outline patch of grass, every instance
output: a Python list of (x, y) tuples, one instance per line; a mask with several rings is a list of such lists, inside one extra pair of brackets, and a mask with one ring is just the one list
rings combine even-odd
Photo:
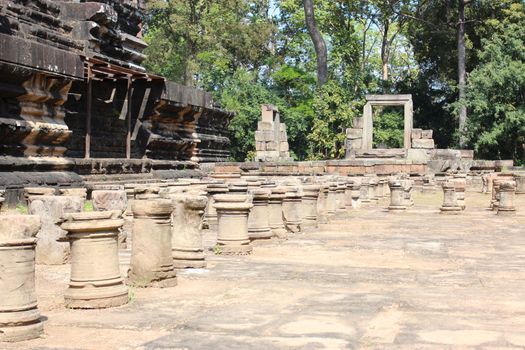
[(222, 253), (222, 251), (219, 245), (215, 245), (213, 248), (213, 251), (215, 255), (221, 255)]
[(84, 206), (84, 212), (93, 212), (94, 210), (92, 201), (85, 201)]
[(24, 205), (19, 203), (16, 207), (16, 211), (17, 211), (21, 214), (28, 214), (28, 207)]
[(136, 298), (136, 288), (133, 286), (128, 286), (128, 294), (129, 304), (131, 304), (135, 302)]

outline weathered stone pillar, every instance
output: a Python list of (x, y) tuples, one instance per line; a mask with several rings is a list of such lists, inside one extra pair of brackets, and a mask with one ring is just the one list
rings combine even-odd
[(202, 228), (203, 216), (208, 200), (206, 196), (182, 194), (171, 196), (172, 202), (174, 209), (172, 215), (172, 255), (175, 268), (183, 269), (184, 268), (206, 268), (206, 263), (203, 245)]
[(369, 191), (368, 195), (369, 199), (372, 204), (377, 204), (379, 198), (378, 198), (376, 193), (379, 181), (378, 180), (376, 177), (371, 177), (369, 180), (369, 188), (368, 186)]
[(346, 188), (346, 183), (344, 182), (339, 182), (337, 183), (336, 194), (336, 206), (337, 204), (336, 212), (342, 214), (346, 213), (346, 200), (345, 196)]
[(516, 211), (514, 204), (515, 193), (516, 189), (516, 185), (514, 181), (509, 180), (505, 180), (500, 182), (499, 187), (499, 204), (497, 210), (497, 215), (515, 215)]
[(306, 228), (311, 227), (317, 227), (317, 219), (318, 221), (317, 213), (317, 209), (320, 186), (318, 185), (303, 185), (302, 210), (302, 226)]
[(283, 201), (283, 215), (286, 229), (290, 232), (296, 233), (301, 231), (301, 222), (302, 224), (301, 212), (302, 194), (300, 188), (295, 186), (287, 186), (286, 191), (285, 197)]
[(59, 224), (64, 216), (69, 213), (83, 212), (84, 202), (82, 198), (74, 196), (37, 196), (31, 195), (29, 198), (29, 213), (40, 217), (42, 225), (37, 235), (36, 258), (36, 264), (58, 265), (66, 263), (69, 259), (70, 253), (69, 243), (64, 240), (66, 237), (66, 232), (60, 228)]
[(325, 212), (328, 218), (329, 218), (335, 215), (338, 207), (337, 198), (337, 183), (333, 182), (332, 181), (329, 185), (327, 195), (326, 193)]
[(131, 266), (129, 274), (129, 281), (133, 284), (140, 287), (168, 287), (175, 286), (177, 282), (173, 262), (171, 249), (172, 245), (171, 216), (173, 207), (170, 200), (162, 199), (152, 199), (150, 200), (140, 200), (133, 203), (132, 209), (134, 217), (133, 234), (133, 240), (131, 260)]
[(465, 198), (466, 188), (466, 174), (455, 174), (453, 180), (455, 187), (458, 205), (463, 209), (461, 210), (465, 210), (466, 206)]
[(214, 206), (215, 201), (214, 200), (215, 195), (228, 193), (228, 185), (221, 183), (214, 183), (207, 186), (208, 203), (206, 209), (206, 213), (205, 215), (207, 224), (210, 229), (215, 230), (217, 229), (217, 212)]
[(328, 206), (329, 188), (330, 188), (329, 184), (321, 184), (320, 187), (317, 207), (317, 211), (318, 223), (327, 223), (328, 221)]
[(378, 183), (376, 190), (376, 198), (380, 199), (379, 200), (385, 197), (384, 185), (386, 180), (382, 178), (379, 178), (377, 179)]
[(37, 302), (35, 290), (35, 253), (36, 235), (40, 227), (40, 217), (33, 215), (1, 215), (0, 220), (0, 329), (0, 342), (15, 342), (37, 338), (43, 333), (43, 326), (37, 306)]
[(516, 184), (516, 194), (525, 194), (525, 173), (515, 173), (514, 176), (514, 180)]
[(352, 184), (351, 190), (352, 202), (352, 206), (355, 210), (356, 209), (360, 207), (361, 184), (359, 180), (355, 179)]
[(442, 214), (457, 214), (463, 209), (459, 206), (457, 202), (457, 198), (455, 189), (455, 185), (453, 181), (445, 181), (442, 185), (444, 197), (442, 206), (440, 210)]
[(248, 233), (251, 240), (268, 241), (274, 236), (269, 224), (269, 199), (271, 191), (267, 189), (259, 188), (254, 188), (249, 190), (249, 194), (252, 196), (252, 202), (253, 206), (249, 213), (248, 222)]
[(390, 196), (390, 204), (388, 208), (389, 211), (405, 211), (407, 208), (405, 200), (405, 195), (404, 190), (402, 184), (400, 180), (389, 180)]
[(500, 195), (500, 184), (502, 180), (498, 179), (494, 179), (493, 181), (492, 190), (492, 195), (491, 200), (490, 207), (493, 211), (497, 211), (498, 210)]
[(353, 209), (352, 200), (352, 195), (353, 181), (351, 180), (347, 180), (346, 184), (345, 195), (345, 207), (347, 211)]
[(412, 207), (414, 206), (414, 202), (412, 198), (413, 181), (408, 179), (404, 179), (406, 180), (400, 180), (404, 190), (404, 194), (405, 204), (407, 207)]
[(364, 177), (361, 181), (360, 192), (360, 202), (365, 206), (369, 205), (371, 201), (369, 196), (370, 190), (370, 183), (368, 178)]
[(87, 309), (114, 307), (128, 303), (128, 289), (125, 285), (119, 269), (118, 242), (118, 233), (124, 222), (119, 211), (101, 211), (70, 214), (66, 214), (66, 220), (61, 227), (68, 232), (67, 236), (71, 249), (71, 271), (69, 287), (65, 294), (65, 307)]
[(249, 200), (247, 195), (232, 194), (221, 194), (214, 197), (215, 203), (214, 205), (217, 211), (218, 219), (218, 230), (217, 241), (218, 249), (221, 254), (251, 254), (252, 248), (248, 233), (248, 216), (253, 205)]
[(272, 232), (275, 236), (280, 237), (284, 236), (286, 233), (285, 225), (283, 219), (283, 208), (282, 206), (284, 198), (285, 198), (286, 188), (282, 187), (276, 187), (271, 189), (271, 193), (269, 197), (268, 205), (269, 217), (269, 225)]

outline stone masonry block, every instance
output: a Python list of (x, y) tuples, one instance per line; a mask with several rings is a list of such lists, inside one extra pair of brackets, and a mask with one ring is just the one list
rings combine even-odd
[(358, 129), (363, 129), (364, 127), (364, 118), (362, 117), (355, 117), (352, 124), (353, 128)]
[(266, 146), (265, 146), (267, 151), (278, 151), (279, 147), (278, 149), (279, 145), (274, 141), (269, 141), (271, 142), (266, 142)]
[(288, 152), (289, 150), (289, 146), (288, 142), (281, 142), (280, 145), (280, 151), (283, 152)]
[(363, 129), (351, 128), (347, 128), (346, 131), (347, 138), (352, 139), (352, 140), (355, 139), (362, 138), (363, 134)]
[(274, 126), (274, 124), (273, 122), (259, 121), (258, 124), (258, 130), (273, 130)]
[(424, 139), (432, 139), (433, 137), (433, 130), (422, 130), (421, 138)]
[(419, 139), (423, 138), (422, 137), (422, 129), (414, 128), (416, 129), (412, 129), (412, 134), (411, 136), (412, 140)]
[(267, 144), (263, 141), (256, 141), (256, 150), (259, 151), (264, 151), (266, 150), (265, 146)]
[(431, 149), (435, 148), (434, 141), (433, 139), (415, 139), (413, 140), (412, 141), (412, 146), (413, 148), (426, 149)]

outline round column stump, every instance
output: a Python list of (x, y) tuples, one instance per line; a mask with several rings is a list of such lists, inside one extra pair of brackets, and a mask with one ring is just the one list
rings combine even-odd
[(388, 182), (390, 190), (390, 204), (388, 210), (393, 212), (400, 211), (405, 211), (407, 208), (404, 195), (405, 193), (402, 184), (399, 180), (392, 180)]
[(202, 228), (204, 212), (208, 202), (207, 197), (198, 195), (179, 195), (171, 198), (174, 206), (172, 217), (172, 254), (174, 267), (179, 269), (190, 268), (206, 268), (206, 261), (203, 246)]
[(69, 286), (64, 296), (66, 307), (77, 309), (90, 309), (114, 307), (126, 304), (128, 300), (128, 289), (124, 282), (119, 269), (118, 240), (119, 229), (125, 224), (120, 211), (105, 211), (103, 212), (88, 212), (67, 214), (65, 222), (61, 226), (67, 233), (71, 251), (71, 273)]
[(269, 241), (274, 235), (269, 224), (269, 199), (271, 191), (268, 189), (257, 188), (249, 190), (249, 193), (252, 197), (252, 201), (253, 207), (249, 213), (248, 222), (248, 232), (249, 236), (252, 241)]
[(40, 217), (32, 215), (1, 215), (0, 220), (0, 311), (0, 342), (16, 342), (40, 337), (43, 331), (43, 325), (37, 305), (35, 289), (35, 255), (36, 235), (40, 227)]
[(508, 216), (515, 215), (516, 209), (514, 205), (514, 201), (516, 188), (516, 183), (513, 181), (501, 181), (499, 185), (499, 204), (497, 210), (497, 215), (504, 216)]
[(218, 249), (220, 254), (238, 254), (240, 255), (252, 253), (252, 247), (248, 233), (248, 216), (253, 205), (248, 199), (248, 195), (230, 194), (221, 194), (214, 197), (215, 203), (214, 205), (217, 211), (218, 217), (218, 232), (217, 241)]
[(138, 287), (171, 287), (177, 285), (176, 273), (173, 262), (172, 253), (172, 239), (171, 216), (173, 208), (170, 200), (164, 199), (151, 199), (147, 200), (137, 200), (132, 205), (132, 209), (134, 217), (133, 232), (133, 240), (131, 260), (131, 266), (128, 277), (130, 283)]
[(268, 205), (268, 209), (269, 225), (272, 232), (275, 236), (279, 237), (283, 237), (286, 233), (285, 225), (283, 219), (283, 208), (282, 204), (285, 197), (286, 189), (282, 187), (276, 187), (271, 189), (271, 193), (269, 197)]

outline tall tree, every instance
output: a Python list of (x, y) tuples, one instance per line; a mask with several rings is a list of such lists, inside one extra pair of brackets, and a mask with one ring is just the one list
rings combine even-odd
[(321, 87), (327, 82), (328, 78), (328, 56), (326, 44), (324, 39), (318, 28), (315, 16), (313, 0), (303, 0), (304, 9), (305, 15), (305, 22), (312, 40), (316, 52), (317, 60), (317, 69), (318, 83)]
[(465, 6), (469, 4), (471, 0), (458, 0), (458, 12), (457, 35), (458, 72), (458, 87), (460, 107), (459, 108), (459, 144), (462, 149), (465, 145), (465, 127), (467, 123), (467, 108), (465, 104), (466, 90), (465, 92), (467, 74), (466, 69), (466, 55), (465, 32)]

